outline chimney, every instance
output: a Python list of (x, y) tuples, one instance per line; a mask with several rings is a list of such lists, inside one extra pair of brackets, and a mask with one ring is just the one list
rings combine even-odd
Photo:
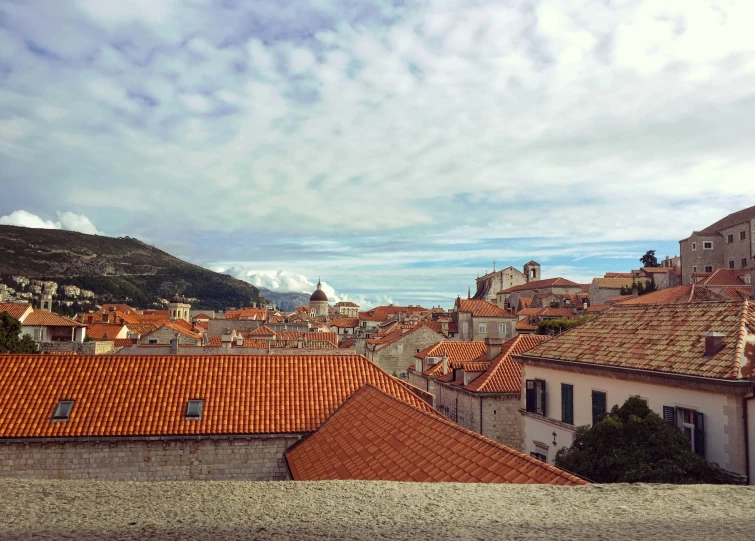
[(585, 310), (585, 312), (588, 308), (588, 304), (589, 303), (585, 302), (583, 304), (583, 310)]
[(447, 374), (448, 372), (448, 358), (446, 353), (444, 350), (444, 354), (441, 361), (442, 365), (442, 371), (443, 375)]
[(713, 332), (709, 332), (704, 334), (705, 342), (705, 346), (704, 357), (711, 357), (717, 354), (724, 346), (724, 339), (725, 335), (721, 333)]
[(499, 338), (485, 338), (484, 341), (487, 347), (487, 360), (491, 361), (500, 354), (504, 340), (505, 339)]
[(235, 341), (237, 346), (243, 346), (244, 344), (244, 340), (243, 336), (237, 336)]
[(179, 353), (179, 341), (177, 337), (173, 337), (170, 342), (171, 348), (171, 354), (175, 355)]

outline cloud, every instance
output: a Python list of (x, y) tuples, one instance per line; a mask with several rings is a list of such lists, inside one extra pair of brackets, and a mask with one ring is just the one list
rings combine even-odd
[(57, 211), (58, 221), (46, 220), (36, 215), (24, 210), (18, 210), (7, 215), (0, 217), (0, 224), (32, 228), (51, 229), (61, 229), (89, 234), (102, 234), (86, 216), (73, 213), (69, 211), (61, 212)]

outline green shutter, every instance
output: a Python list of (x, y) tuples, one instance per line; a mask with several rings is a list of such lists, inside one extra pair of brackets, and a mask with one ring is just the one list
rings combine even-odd
[(704, 415), (699, 412), (694, 412), (694, 433), (695, 437), (694, 444), (694, 452), (703, 457), (705, 456), (705, 446), (704, 423)]
[(561, 400), (562, 418), (562, 422), (574, 425), (573, 398), (573, 386), (568, 384), (561, 384)]
[(533, 413), (537, 411), (536, 401), (536, 397), (535, 380), (526, 380), (526, 411), (529, 412), (533, 412)]

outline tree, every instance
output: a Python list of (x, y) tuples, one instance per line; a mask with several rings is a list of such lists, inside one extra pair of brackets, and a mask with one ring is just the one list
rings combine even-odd
[(4, 312), (0, 314), (0, 353), (37, 353), (37, 345), (27, 334), (20, 338), (21, 330), (21, 322)]
[(643, 265), (643, 267), (659, 267), (661, 266), (658, 261), (655, 255), (655, 250), (648, 250), (645, 255), (640, 258), (640, 261)]
[(569, 318), (564, 318), (546, 319), (539, 322), (538, 327), (537, 334), (542, 335), (557, 335), (594, 317), (594, 314), (581, 316), (573, 319)]
[(577, 427), (572, 445), (557, 452), (555, 465), (599, 483), (627, 483), (640, 482), (686, 484), (695, 483), (708, 483), (723, 484), (732, 482), (731, 476), (717, 465), (708, 463), (704, 458), (694, 453), (682, 431), (668, 424), (659, 416), (650, 410), (646, 403), (638, 397), (631, 397), (620, 407), (616, 404), (610, 412), (592, 426)]

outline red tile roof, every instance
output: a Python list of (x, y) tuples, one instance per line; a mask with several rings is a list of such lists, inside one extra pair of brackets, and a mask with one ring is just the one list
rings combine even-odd
[(639, 277), (632, 278), (620, 277), (614, 278), (596, 278), (592, 281), (600, 289), (620, 289), (623, 287), (631, 287), (633, 283), (649, 282), (649, 278)]
[(727, 216), (702, 230), (696, 233), (706, 235), (712, 235), (723, 229), (729, 228), (748, 221), (755, 219), (755, 206), (747, 208), (727, 215)]
[(82, 324), (68, 318), (49, 312), (41, 310), (35, 310), (27, 316), (23, 323), (24, 326), (60, 327), (82, 327)]
[(338, 318), (332, 320), (330, 324), (331, 327), (344, 328), (354, 328), (359, 326), (359, 318)]
[(115, 339), (113, 340), (114, 344), (114, 348), (129, 347), (138, 343), (139, 342), (135, 339), (128, 338), (124, 339)]
[[(465, 389), (473, 392), (488, 393), (519, 393), (521, 389), (521, 365), (512, 359), (512, 355), (523, 353), (550, 339), (550, 336), (542, 335), (520, 335), (505, 342), (502, 347), (501, 353), (494, 358), (485, 372), (467, 385)], [(466, 363), (463, 368), (467, 370)]]
[[(426, 411), (433, 409), (395, 379), (362, 356), (255, 355), (175, 355), (71, 356), (9, 355), (2, 358), (0, 370), (0, 438), (199, 435), (226, 434), (304, 433), (316, 430), (349, 396), (367, 382), (396, 397)], [(59, 400), (75, 400), (68, 422), (51, 422), (52, 414)], [(184, 414), (188, 399), (205, 400), (203, 419), (196, 421), (186, 420)]]
[[(142, 322), (144, 323), (130, 324), (132, 323), (126, 324), (130, 332), (142, 335), (148, 334), (159, 328), (161, 324), (157, 322)], [(170, 321), (167, 317), (164, 321)]]
[(202, 338), (202, 334), (191, 329), (191, 327), (187, 328), (179, 323), (179, 319), (174, 322), (163, 322), (159, 328), (149, 333), (145, 333), (145, 336), (149, 336), (149, 335), (162, 329), (166, 327), (174, 331), (185, 335), (193, 339), (198, 340)]
[(244, 333), (248, 336), (270, 336), (275, 337), (278, 333), (271, 328), (266, 325), (263, 325), (251, 331)]
[(86, 333), (88, 336), (94, 340), (105, 340), (104, 336), (107, 334), (109, 340), (114, 340), (117, 335), (121, 332), (125, 325), (116, 324), (95, 323), (87, 328)]
[(266, 321), (267, 317), (267, 308), (242, 308), (237, 310), (230, 310), (225, 313), (225, 319), (244, 320), (257, 320)]
[[(656, 305), (619, 305), (527, 352), (528, 357), (542, 358), (704, 377), (729, 379), (752, 378), (755, 367), (755, 350), (745, 347), (744, 341), (755, 333), (755, 302), (716, 302)], [(713, 356), (705, 357), (704, 333), (715, 332), (725, 334), (724, 347)]]
[(294, 480), (371, 480), (428, 482), (545, 483), (559, 485), (578, 485), (587, 483), (581, 479), (461, 427), (441, 417), (416, 408), (370, 385), (365, 385), (348, 400), (315, 432), (287, 451), (285, 456)]
[(513, 314), (504, 310), (493, 304), (484, 300), (468, 299), (457, 299), (456, 304), (456, 308), (458, 312), (464, 312), (471, 313), (473, 317), (512, 317)]
[(630, 278), (632, 277), (632, 273), (612, 272), (607, 272), (604, 274), (604, 278)]
[(519, 291), (525, 291), (543, 288), (566, 287), (579, 287), (581, 285), (564, 278), (558, 277), (556, 278), (546, 279), (534, 281), (510, 287), (499, 292), (500, 293), (511, 293)]
[[(440, 357), (447, 356), (449, 369), (461, 368), (464, 363), (474, 361), (480, 360), (486, 355), (487, 349), (487, 345), (483, 342), (476, 341), (470, 342), (444, 341), (424, 349), (414, 356), (423, 359), (427, 357)], [(424, 370), (424, 375), (435, 377), (442, 375), (442, 362)]]
[(752, 269), (726, 269), (722, 268), (716, 270), (708, 277), (700, 283), (710, 286), (716, 285), (721, 286), (745, 286), (744, 277), (752, 272)]
[(683, 302), (688, 302), (694, 286), (690, 284), (666, 288), (639, 296), (635, 297), (631, 296), (626, 296), (625, 300), (620, 300), (618, 305), (664, 304), (673, 304)]
[(548, 307), (543, 309), (541, 313), (540, 311), (539, 317), (544, 317), (567, 318), (576, 318), (571, 308), (552, 308)]
[(587, 313), (596, 313), (601, 312), (609, 308), (611, 306), (606, 304), (601, 304), (603, 305), (593, 305), (588, 307), (585, 311)]
[(407, 307), (397, 306), (380, 306), (367, 311), (358, 313), (359, 319), (361, 321), (372, 321), (381, 322), (389, 320), (395, 315), (403, 313), (412, 314), (418, 313), (426, 311), (425, 308), (418, 306)]
[(203, 313), (191, 317), (192, 321), (201, 320), (212, 320), (213, 318)]
[(524, 319), (520, 320), (516, 323), (516, 327), (515, 327), (517, 331), (538, 331), (538, 326), (533, 324), (529, 321), (529, 317)]
[(31, 308), (31, 304), (11, 303), (0, 303), (0, 313), (5, 312), (15, 319), (20, 320), (23, 315)]

